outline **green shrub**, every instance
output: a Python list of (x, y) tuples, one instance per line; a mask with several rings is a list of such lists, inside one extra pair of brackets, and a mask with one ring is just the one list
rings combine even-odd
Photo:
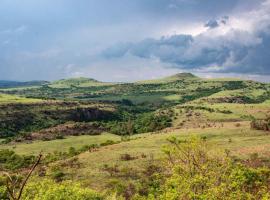
[(83, 188), (78, 184), (71, 182), (55, 183), (54, 181), (48, 180), (44, 180), (42, 181), (29, 183), (26, 187), (22, 198), (24, 200), (103, 200), (104, 198), (99, 194), (89, 189)]
[[(186, 141), (181, 141), (175, 138), (169, 138), (170, 146), (164, 148), (164, 151), (167, 156), (167, 164), (165, 165), (166, 171), (161, 178), (155, 179), (149, 184), (145, 194), (137, 194), (135, 199), (141, 199), (174, 200), (183, 199), (214, 200), (218, 199), (227, 200), (232, 200), (236, 199), (240, 200), (253, 199), (268, 199), (270, 192), (270, 168), (251, 168), (235, 162), (228, 156), (215, 155), (209, 152), (209, 148), (207, 142), (198, 138), (193, 138)], [(160, 184), (153, 184), (158, 182)]]
[(16, 152), (9, 150), (0, 150), (0, 170), (1, 168), (4, 170), (14, 170), (19, 169), (21, 168), (30, 166), (32, 164), (35, 157), (33, 156), (21, 156), (14, 153)]

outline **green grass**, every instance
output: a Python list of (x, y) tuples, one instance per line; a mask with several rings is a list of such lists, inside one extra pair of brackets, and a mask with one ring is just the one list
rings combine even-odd
[(1, 94), (0, 92), (0, 104), (16, 103), (33, 103), (42, 102), (42, 100), (38, 99), (29, 98), (21, 97), (20, 97), (16, 95)]
[[(245, 126), (241, 127), (236, 127), (230, 123), (225, 128), (220, 128), (177, 130), (168, 133), (152, 134), (141, 134), (138, 139), (109, 146), (103, 147), (96, 152), (91, 153), (87, 152), (78, 155), (79, 161), (82, 165), (81, 170), (73, 169), (66, 169), (68, 173), (73, 174), (74, 179), (81, 181), (86, 185), (99, 190), (106, 188), (106, 184), (115, 178), (109, 176), (109, 175), (101, 170), (105, 163), (110, 166), (117, 165), (121, 168), (129, 168), (129, 170), (139, 171), (142, 170), (143, 166), (156, 160), (164, 157), (161, 147), (168, 144), (167, 139), (172, 136), (182, 139), (186, 139), (194, 135), (199, 136), (205, 136), (209, 144), (209, 148), (212, 148), (216, 152), (220, 152), (224, 153), (225, 149), (229, 149), (232, 155), (236, 155), (243, 158), (248, 156), (252, 153), (257, 152), (259, 155), (270, 156), (270, 135), (267, 135), (265, 132), (252, 130)], [(131, 161), (124, 161), (120, 160), (120, 155), (126, 153), (127, 153), (138, 158)], [(146, 158), (141, 157), (142, 154), (146, 154)], [(121, 177), (117, 178), (123, 181)]]
[(101, 86), (105, 86), (114, 85), (114, 83), (112, 83), (100, 82), (94, 79), (79, 77), (81, 78), (77, 78), (65, 79), (53, 82), (50, 84), (49, 85), (50, 87), (55, 88), (69, 88), (73, 86), (80, 87), (86, 87)]
[(41, 152), (46, 153), (54, 152), (55, 151), (59, 151), (66, 152), (70, 147), (79, 148), (85, 145), (98, 144), (99, 144), (108, 140), (119, 141), (121, 137), (112, 134), (104, 133), (104, 134), (93, 136), (86, 136), (88, 135), (80, 136), (71, 136), (64, 139), (48, 141), (35, 141), (32, 143), (26, 144), (28, 143), (20, 143), (4, 145), (0, 145), (0, 149), (11, 149), (17, 153), (23, 155), (32, 155), (32, 154), (36, 155)]
[(260, 96), (264, 94), (265, 90), (259, 89), (248, 89), (250, 88), (246, 89), (230, 90), (228, 90), (219, 92), (214, 94), (208, 97), (210, 98), (227, 97), (243, 96), (247, 96), (255, 98)]

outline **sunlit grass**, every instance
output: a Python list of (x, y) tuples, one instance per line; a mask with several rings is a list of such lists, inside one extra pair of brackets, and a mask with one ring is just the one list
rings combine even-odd
[(21, 97), (15, 95), (1, 94), (0, 92), (0, 104), (15, 103), (31, 103), (42, 102), (42, 100), (38, 99), (29, 98)]

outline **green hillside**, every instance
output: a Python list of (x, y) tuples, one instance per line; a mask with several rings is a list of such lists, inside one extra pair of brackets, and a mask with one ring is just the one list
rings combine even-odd
[[(26, 174), (25, 170), (31, 166), (39, 152), (43, 154), (42, 162), (24, 191), (23, 198), (29, 199), (48, 190), (48, 182), (53, 190), (62, 188), (75, 190), (68, 182), (79, 183), (76, 189), (97, 199), (183, 199), (181, 190), (167, 189), (173, 184), (172, 188), (180, 185), (188, 192), (192, 191), (198, 195), (195, 190), (187, 189), (198, 183), (204, 186), (203, 195), (218, 196), (222, 199), (224, 190), (232, 200), (234, 195), (244, 195), (242, 199), (267, 199), (269, 186), (270, 148), (270, 84), (236, 79), (203, 79), (188, 73), (181, 73), (168, 77), (131, 83), (105, 83), (89, 78), (76, 78), (60, 80), (34, 87), (9, 87), (0, 89), (0, 192), (5, 190), (5, 185), (1, 181), (5, 176), (3, 172)], [(166, 194), (176, 195), (176, 198), (167, 198)], [(184, 175), (187, 173), (195, 173), (195, 177)], [(184, 173), (174, 166), (174, 164), (182, 169)], [(221, 180), (222, 184), (213, 184)], [(248, 190), (249, 186), (257, 190)], [(186, 164), (185, 159), (192, 165)], [(255, 187), (254, 182), (259, 183)], [(230, 186), (236, 184), (235, 188)]]
[(97, 86), (110, 85), (113, 83), (106, 83), (100, 82), (94, 79), (81, 77), (79, 78), (64, 79), (57, 81), (51, 82), (49, 85), (49, 87), (56, 88), (62, 88), (79, 87), (86, 87)]

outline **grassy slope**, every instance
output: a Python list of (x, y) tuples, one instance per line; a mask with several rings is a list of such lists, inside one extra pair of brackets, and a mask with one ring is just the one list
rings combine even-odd
[[(216, 150), (230, 149), (233, 154), (243, 157), (245, 157), (252, 153), (257, 152), (265, 156), (270, 156), (270, 136), (265, 133), (267, 132), (250, 130), (249, 121), (252, 117), (259, 118), (264, 118), (270, 114), (270, 101), (268, 96), (264, 102), (253, 104), (225, 103), (212, 103), (205, 100), (205, 94), (207, 98), (213, 98), (239, 96), (247, 96), (254, 99), (259, 97), (269, 90), (269, 85), (232, 79), (233, 80), (225, 79), (206, 80), (184, 74), (184, 76), (178, 75), (157, 80), (145, 81), (132, 84), (119, 84), (107, 85), (91, 79), (76, 79), (62, 80), (51, 84), (48, 88), (43, 90), (35, 89), (26, 90), (26, 92), (19, 91), (19, 94), (35, 94), (37, 91), (38, 96), (49, 90), (48, 94), (52, 95), (52, 97), (60, 97), (74, 98), (85, 95), (94, 94), (90, 99), (95, 100), (114, 100), (129, 99), (136, 103), (141, 103), (147, 101), (152, 103), (166, 101), (175, 103), (162, 109), (169, 110), (173, 110), (173, 123), (174, 127), (163, 131), (157, 134), (146, 134), (136, 135), (137, 139), (131, 141), (105, 147), (103, 147), (96, 152), (91, 153), (87, 152), (78, 156), (81, 165), (80, 170), (69, 168), (64, 170), (72, 175), (72, 179), (80, 180), (87, 185), (100, 189), (104, 189), (107, 182), (114, 179), (100, 169), (105, 164), (113, 165), (117, 164), (121, 167), (130, 167), (140, 170), (143, 164), (148, 162), (152, 162), (151, 158), (156, 159), (162, 157), (161, 147), (167, 143), (166, 140), (169, 136), (174, 136), (186, 138), (192, 135), (206, 136), (212, 145), (216, 145)], [(109, 139), (116, 141), (120, 140), (119, 136), (108, 134), (103, 134), (99, 136), (85, 136), (69, 137), (63, 140), (43, 141), (39, 141), (28, 144), (23, 143), (19, 144), (0, 145), (0, 148), (9, 148), (20, 154), (36, 154), (42, 151), (46, 153), (56, 151), (66, 151), (72, 146), (76, 148), (95, 143), (101, 143)], [(31, 99), (7, 95), (0, 98), (0, 102), (12, 102), (12, 98), (15, 98), (15, 102), (26, 101), (31, 101)], [(120, 161), (119, 156), (124, 153), (127, 153), (140, 158), (132, 161)], [(196, 99), (188, 99), (186, 103), (181, 103), (185, 96), (196, 95)], [(212, 112), (198, 108), (199, 107), (204, 107), (215, 110)], [(194, 107), (191, 111), (181, 106), (192, 106)], [(239, 88), (233, 86), (233, 82), (239, 84)], [(141, 158), (141, 154), (146, 154), (147, 158)], [(223, 88), (230, 84), (234, 87)], [(230, 111), (230, 113), (223, 113), (219, 111)], [(184, 122), (184, 126), (178, 125)]]
[(79, 148), (85, 145), (98, 144), (102, 143), (108, 140), (119, 141), (120, 137), (119, 136), (107, 133), (104, 133), (100, 135), (90, 136), (85, 135), (81, 136), (71, 136), (64, 139), (59, 140), (45, 141), (37, 141), (30, 143), (19, 143), (4, 145), (0, 145), (0, 149), (11, 149), (17, 153), (23, 155), (28, 155), (32, 154), (36, 155), (42, 152), (46, 154), (51, 153), (55, 151), (59, 151), (66, 152), (71, 147)]
[(41, 99), (37, 99), (29, 98), (22, 97), (15, 95), (1, 94), (0, 92), (0, 104), (18, 103), (35, 103), (42, 102), (42, 100)]
[[(143, 166), (149, 162), (153, 162), (152, 158), (155, 160), (163, 157), (164, 156), (161, 150), (162, 146), (167, 144), (166, 139), (171, 136), (175, 136), (184, 139), (189, 137), (192, 135), (206, 136), (211, 145), (215, 147), (215, 151), (220, 151), (224, 152), (225, 149), (229, 149), (235, 155), (245, 157), (252, 153), (257, 152), (261, 155), (268, 156), (270, 155), (270, 136), (261, 131), (250, 130), (248, 124), (242, 124), (242, 127), (236, 127), (234, 123), (227, 123), (223, 128), (219, 128), (176, 130), (167, 133), (153, 134), (146, 134), (140, 135), (140, 138), (132, 141), (101, 148), (99, 151), (90, 153), (88, 152), (78, 155), (79, 161), (82, 165), (79, 171), (75, 169), (66, 169), (66, 172), (71, 173), (74, 179), (77, 179), (85, 184), (98, 189), (104, 189), (107, 183), (114, 179), (114, 178), (105, 173), (101, 170), (105, 163), (110, 166), (117, 165), (121, 168), (129, 167), (132, 170), (140, 170)], [(130, 161), (120, 161), (120, 155), (126, 153), (127, 153), (133, 156), (138, 156), (138, 159)], [(146, 158), (141, 157), (142, 154), (146, 154)]]

